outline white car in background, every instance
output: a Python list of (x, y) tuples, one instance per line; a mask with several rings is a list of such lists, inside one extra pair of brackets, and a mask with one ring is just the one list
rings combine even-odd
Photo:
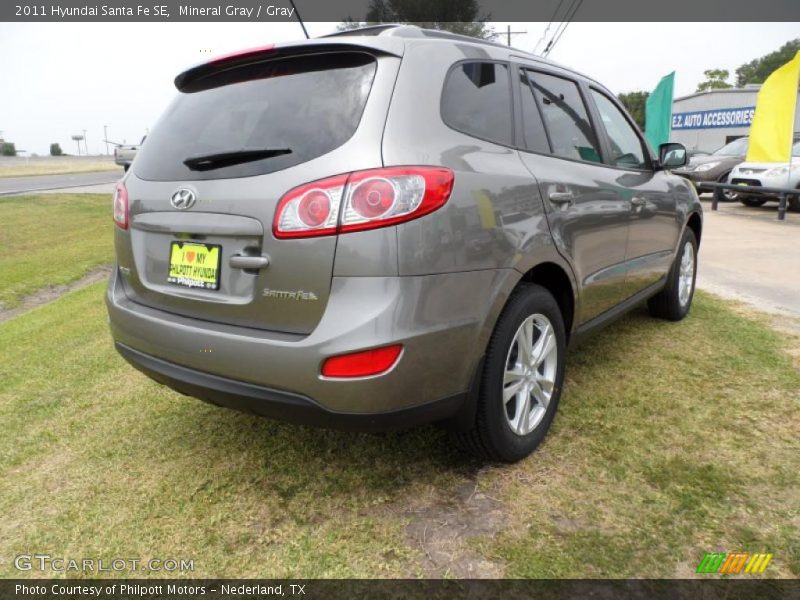
[[(788, 209), (800, 213), (800, 136), (796, 135), (792, 149), (792, 156), (791, 163), (784, 164), (749, 162), (743, 162), (733, 168), (728, 179), (730, 183), (761, 187), (784, 188), (790, 188), (797, 189), (799, 193), (788, 196)], [(748, 206), (760, 206), (769, 201), (778, 201), (780, 197), (776, 194), (750, 194), (739, 198), (742, 203)]]

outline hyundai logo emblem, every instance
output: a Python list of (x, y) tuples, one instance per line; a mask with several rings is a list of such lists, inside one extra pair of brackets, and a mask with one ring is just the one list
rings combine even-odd
[(196, 196), (193, 191), (185, 188), (181, 188), (174, 192), (170, 200), (171, 205), (175, 208), (181, 210), (185, 210), (194, 206), (196, 202)]

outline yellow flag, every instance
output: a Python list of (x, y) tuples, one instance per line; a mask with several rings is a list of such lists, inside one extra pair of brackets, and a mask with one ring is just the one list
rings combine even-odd
[(755, 112), (750, 132), (749, 148), (746, 159), (749, 162), (783, 162), (788, 163), (791, 159), (791, 152), (797, 95), (800, 78), (800, 50), (793, 59), (777, 69), (766, 79), (758, 94)]

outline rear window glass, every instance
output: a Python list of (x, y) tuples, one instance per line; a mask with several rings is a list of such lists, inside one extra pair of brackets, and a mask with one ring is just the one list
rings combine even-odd
[(447, 125), (469, 135), (506, 145), (512, 145), (511, 93), (508, 67), (504, 64), (484, 62), (470, 62), (460, 64), (450, 71), (444, 86), (442, 98), (442, 118)]
[[(355, 133), (368, 97), (376, 69), (376, 59), (364, 53), (341, 53), (271, 60), (218, 72), (192, 86), (196, 91), (179, 94), (153, 129), (134, 164), (136, 175), (147, 180), (182, 180), (232, 178), (265, 174), (300, 164), (329, 152), (342, 145)], [(186, 159), (224, 154), (266, 150), (287, 149), (292, 152), (207, 170), (192, 170), (183, 163)]]

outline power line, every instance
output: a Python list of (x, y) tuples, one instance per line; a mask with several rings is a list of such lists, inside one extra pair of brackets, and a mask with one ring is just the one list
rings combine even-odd
[(564, 28), (568, 25), (570, 19), (570, 15), (578, 0), (571, 0), (562, 21), (560, 21), (544, 50), (542, 56), (546, 57), (549, 53), (555, 44), (557, 36), (559, 37)]
[(574, 7), (571, 13), (567, 15), (567, 20), (563, 23), (563, 27), (559, 30), (557, 30), (548, 46), (543, 54), (546, 58), (554, 48), (563, 35), (569, 25), (573, 20), (578, 10), (582, 4), (584, 0), (577, 0), (573, 3)]
[(559, 2), (551, 17), (550, 21), (546, 27), (540, 38), (534, 47), (533, 51), (534, 55), (539, 46), (546, 38), (548, 32), (553, 23), (558, 12), (564, 1), (565, 0), (559, 0)]

